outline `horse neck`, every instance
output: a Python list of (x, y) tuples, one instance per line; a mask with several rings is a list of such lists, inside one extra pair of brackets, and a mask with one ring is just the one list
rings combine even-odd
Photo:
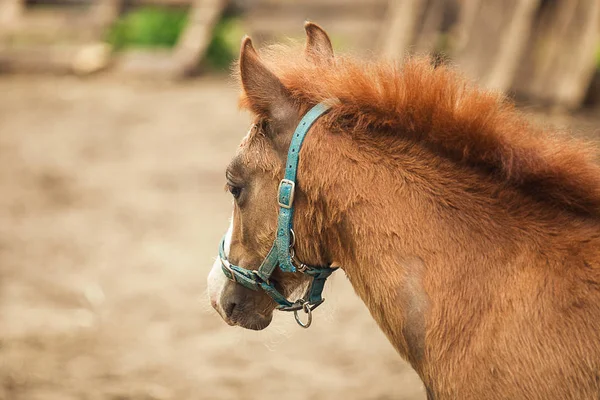
[[(344, 270), (355, 290), (365, 303), (375, 319), (398, 351), (419, 371), (423, 361), (425, 326), (429, 317), (443, 310), (443, 302), (451, 300), (453, 287), (461, 287), (475, 297), (482, 295), (481, 290), (499, 269), (493, 267), (517, 252), (522, 229), (516, 229), (514, 220), (490, 194), (498, 189), (473, 171), (463, 169), (423, 148), (384, 141), (378, 149), (346, 136), (314, 136), (303, 155), (311, 169), (303, 182), (315, 213), (311, 218), (317, 221), (323, 213), (328, 219), (317, 224), (332, 260)], [(466, 278), (471, 286), (464, 289), (460, 282)]]

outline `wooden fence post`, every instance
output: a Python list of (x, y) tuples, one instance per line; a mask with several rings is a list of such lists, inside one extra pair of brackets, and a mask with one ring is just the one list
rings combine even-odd
[(98, 4), (95, 7), (94, 13), (94, 18), (97, 22), (97, 23), (103, 27), (108, 27), (112, 22), (116, 20), (119, 14), (119, 11), (122, 4), (122, 0), (99, 0)]
[(449, 1), (447, 0), (431, 0), (425, 10), (422, 10), (423, 16), (422, 26), (416, 30), (416, 37), (414, 41), (414, 51), (417, 53), (430, 53), (435, 52), (440, 38), (443, 21)]
[(226, 4), (226, 0), (195, 0), (189, 13), (187, 25), (178, 42), (173, 55), (176, 65), (175, 76), (185, 76), (191, 74), (197, 67), (211, 40), (213, 30)]
[(0, 37), (3, 30), (10, 29), (15, 22), (19, 20), (23, 14), (24, 6), (24, 0), (2, 0), (0, 3)]
[(390, 0), (388, 12), (388, 17), (381, 32), (380, 47), (380, 51), (383, 56), (389, 58), (397, 58), (406, 54), (413, 42), (416, 33), (419, 17), (423, 12), (427, 2), (420, 0)]
[(552, 3), (543, 9), (530, 40), (528, 50), (519, 70), (517, 78), (513, 86), (514, 91), (523, 96), (547, 103), (572, 108), (578, 107), (582, 102), (592, 79), (596, 68), (595, 56), (600, 39), (600, 0), (572, 0)]
[(540, 0), (515, 0), (497, 1), (465, 0), (459, 21), (458, 46), (455, 52), (454, 57), (459, 67), (484, 86), (489, 88), (503, 91), (508, 89), (512, 83), (527, 43), (530, 27)]
[(153, 0), (157, 4), (174, 4), (179, 5), (190, 4), (187, 24), (173, 50), (131, 50), (119, 55), (115, 63), (115, 70), (130, 75), (160, 77), (171, 79), (177, 79), (189, 75), (195, 71), (211, 40), (214, 27), (227, 4), (227, 0)]

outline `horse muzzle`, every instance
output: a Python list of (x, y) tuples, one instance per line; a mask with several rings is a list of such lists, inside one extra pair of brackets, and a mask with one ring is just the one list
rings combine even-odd
[(208, 277), (208, 293), (211, 305), (228, 325), (241, 327), (254, 330), (261, 330), (267, 327), (272, 320), (274, 306), (271, 300), (263, 293), (253, 291), (243, 287), (228, 279), (224, 276), (221, 270), (221, 263), (218, 258), (213, 265)]

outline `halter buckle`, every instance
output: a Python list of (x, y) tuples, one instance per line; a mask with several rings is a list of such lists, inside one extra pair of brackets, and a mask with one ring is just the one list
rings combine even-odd
[(295, 188), (295, 182), (291, 180), (287, 179), (281, 179), (278, 190), (278, 203), (281, 208), (291, 209), (294, 200)]

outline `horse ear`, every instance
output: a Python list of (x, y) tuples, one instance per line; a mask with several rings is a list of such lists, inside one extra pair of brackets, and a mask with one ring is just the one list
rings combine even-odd
[(246, 36), (242, 39), (239, 67), (242, 85), (246, 96), (249, 102), (250, 109), (257, 114), (276, 119), (284, 119), (293, 106), (293, 103), (289, 92), (273, 72), (271, 72), (262, 62), (258, 54), (253, 46), (250, 38)]
[(305, 51), (306, 57), (311, 61), (318, 63), (332, 63), (334, 58), (334, 53), (330, 38), (323, 28), (316, 24), (308, 21), (305, 21), (305, 30), (307, 35), (307, 39)]

